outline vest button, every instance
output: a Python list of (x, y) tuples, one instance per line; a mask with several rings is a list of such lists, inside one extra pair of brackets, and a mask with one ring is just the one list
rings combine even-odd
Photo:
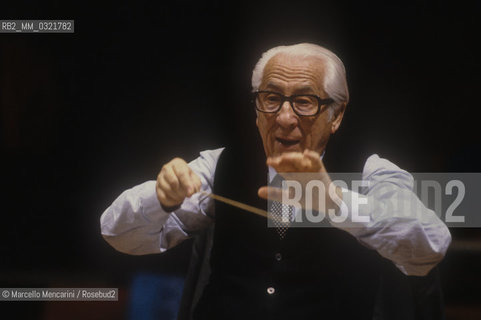
[(274, 294), (275, 293), (275, 289), (272, 287), (268, 287), (267, 289), (267, 293), (270, 295)]
[(282, 260), (282, 256), (281, 253), (277, 253), (275, 254), (275, 258), (277, 261), (281, 261)]

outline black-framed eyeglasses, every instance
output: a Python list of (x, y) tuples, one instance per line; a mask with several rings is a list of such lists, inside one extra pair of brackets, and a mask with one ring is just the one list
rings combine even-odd
[(256, 91), (254, 94), (254, 102), (258, 111), (266, 113), (277, 113), (281, 108), (285, 101), (289, 101), (291, 107), (296, 114), (300, 116), (313, 116), (325, 110), (329, 104), (333, 103), (335, 101), (329, 98), (325, 99), (321, 99), (319, 96), (307, 94), (286, 96), (276, 92), (268, 91)]

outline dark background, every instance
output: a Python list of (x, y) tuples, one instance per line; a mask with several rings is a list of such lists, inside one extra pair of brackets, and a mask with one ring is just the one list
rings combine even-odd
[[(254, 112), (249, 100), (251, 70), (262, 52), (273, 46), (307, 41), (324, 45), (337, 53), (346, 65), (351, 98), (341, 129), (333, 138), (327, 150), (326, 161), (327, 170), (360, 171), (367, 156), (375, 152), (412, 172), (479, 172), (481, 168), (481, 147), (479, 94), (481, 82), (480, 37), (481, 12), (479, 2), (425, 1), (357, 1), (230, 2), (216, 1), (113, 4), (68, 4), (61, 2), (1, 5), (0, 19), (75, 19), (75, 34), (0, 34), (0, 100), (2, 160), (2, 193), (0, 247), (0, 286), (5, 287), (116, 287), (128, 289), (131, 276), (139, 270), (183, 275), (189, 258), (189, 243), (163, 255), (135, 257), (119, 253), (107, 245), (100, 235), (99, 219), (101, 214), (122, 191), (146, 180), (154, 179), (163, 163), (177, 155), (191, 161), (202, 150), (255, 139)], [(480, 275), (479, 231), (453, 229), (454, 243), (441, 267), (449, 318), (455, 319), (466, 305), (480, 312)], [(45, 305), (30, 303), (29, 307), (40, 315)], [(88, 305), (99, 310), (102, 304)]]

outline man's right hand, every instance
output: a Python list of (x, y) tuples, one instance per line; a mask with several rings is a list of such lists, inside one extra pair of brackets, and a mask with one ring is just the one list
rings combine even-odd
[(156, 188), (156, 194), (161, 205), (166, 208), (173, 208), (181, 205), (185, 198), (191, 196), (195, 193), (200, 191), (201, 183), (199, 176), (193, 171), (183, 159), (179, 158), (175, 158), (163, 166), (157, 177)]

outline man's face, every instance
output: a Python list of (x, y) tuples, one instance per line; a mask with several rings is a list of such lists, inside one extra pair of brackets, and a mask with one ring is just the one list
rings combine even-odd
[[(270, 113), (257, 112), (256, 123), (263, 141), (266, 157), (277, 156), (287, 152), (301, 152), (307, 148), (322, 154), (325, 148), (331, 133), (336, 131), (342, 119), (343, 111), (333, 118), (330, 122), (328, 109), (314, 116), (298, 116), (292, 109), (288, 101), (285, 101), (278, 113), (274, 114)], [(288, 96), (299, 94), (314, 94), (323, 99), (329, 98), (323, 89), (324, 69), (324, 64), (322, 60), (312, 57), (304, 58), (288, 56), (283, 54), (278, 54), (269, 60), (265, 67), (262, 81), (259, 90), (273, 91)]]

